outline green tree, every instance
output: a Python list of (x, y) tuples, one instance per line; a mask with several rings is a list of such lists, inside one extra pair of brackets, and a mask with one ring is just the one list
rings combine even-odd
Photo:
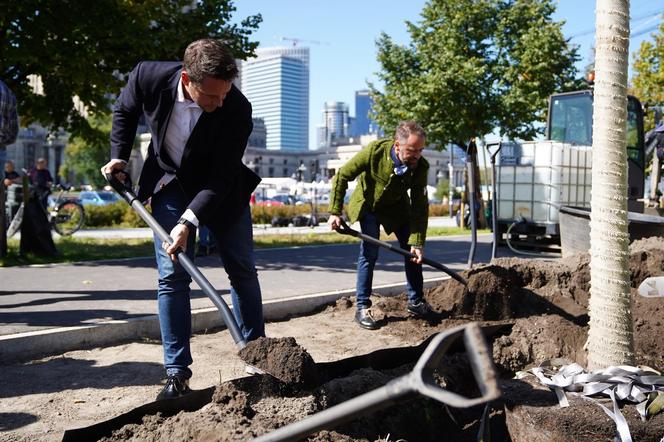
[(470, 138), (487, 134), (497, 127), (501, 134), (514, 138), (529, 138), (544, 130), (538, 123), (544, 121), (548, 95), (552, 93), (577, 88), (575, 62), (578, 58), (576, 48), (568, 45), (561, 31), (562, 22), (553, 22), (551, 16), (555, 9), (553, 0), (430, 0), (422, 10), (420, 23), (406, 22), (412, 41), (408, 46), (398, 45), (384, 32), (377, 41), (378, 59), (383, 69), (377, 74), (384, 87), (383, 93), (370, 84), (377, 122), (389, 132), (401, 119), (415, 119), (427, 129), (428, 139), (442, 148), (450, 142), (465, 148)]
[[(664, 22), (659, 28), (658, 33), (654, 35), (654, 42), (646, 41), (642, 42), (640, 48), (633, 55), (633, 66), (634, 74), (632, 78), (632, 86), (631, 93), (637, 97), (642, 103), (647, 104), (664, 106)], [(654, 119), (649, 118), (644, 122), (646, 131), (652, 129), (654, 125)]]
[[(0, 16), (0, 76), (17, 95), (19, 111), (24, 125), (36, 121), (52, 129), (60, 127), (87, 140), (103, 137), (103, 133), (93, 127), (74, 107), (72, 98), (77, 96), (86, 107), (90, 116), (94, 118), (109, 113), (113, 96), (118, 93), (125, 81), (125, 76), (139, 60), (179, 60), (187, 44), (191, 41), (206, 36), (225, 40), (238, 58), (246, 58), (258, 45), (248, 40), (262, 19), (260, 15), (247, 17), (239, 24), (230, 24), (231, 14), (235, 9), (231, 0), (151, 0), (141, 1), (119, 0), (63, 0), (59, 1), (23, 0), (4, 2)], [(29, 75), (40, 76), (43, 84), (43, 95), (33, 93), (29, 81)]]
[(112, 119), (110, 115), (91, 118), (89, 122), (91, 128), (102, 135), (101, 137), (94, 137), (91, 139), (85, 139), (80, 136), (71, 137), (65, 149), (65, 160), (59, 171), (59, 175), (73, 180), (74, 183), (82, 183), (94, 185), (96, 187), (102, 187), (106, 182), (99, 171), (101, 165), (108, 161), (109, 149), (108, 141), (112, 123)]

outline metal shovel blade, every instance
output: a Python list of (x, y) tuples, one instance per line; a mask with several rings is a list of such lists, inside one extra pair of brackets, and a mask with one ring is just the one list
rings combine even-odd
[[(478, 323), (469, 323), (439, 333), (428, 346), (410, 373), (390, 381), (384, 386), (354, 398), (255, 439), (257, 442), (295, 441), (322, 429), (329, 429), (367, 413), (384, 408), (399, 401), (413, 397), (418, 394), (432, 398), (447, 405), (458, 408), (466, 408), (492, 401), (501, 396), (490, 351), (485, 341)], [(446, 390), (434, 381), (434, 372), (452, 344), (459, 339), (463, 339), (467, 355), (481, 396), (472, 399)]]

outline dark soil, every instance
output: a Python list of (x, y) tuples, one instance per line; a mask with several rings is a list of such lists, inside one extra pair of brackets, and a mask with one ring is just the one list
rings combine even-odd
[[(501, 259), (463, 274), (468, 280), (468, 289), (451, 279), (428, 291), (426, 298), (440, 314), (418, 320), (406, 314), (406, 294), (387, 298), (375, 297), (373, 309), (376, 319), (395, 336), (417, 337), (422, 341), (437, 332), (470, 321), (478, 321), (484, 325), (507, 325), (507, 331), (493, 339), (493, 359), (502, 378), (504, 403), (493, 404), (490, 422), (493, 440), (510, 440), (509, 431), (513, 440), (554, 440), (563, 433), (565, 440), (613, 441), (614, 425), (596, 404), (570, 397), (570, 408), (559, 408), (554, 394), (530, 379), (510, 380), (514, 374), (553, 358), (561, 358), (586, 366), (587, 311), (590, 279), (589, 256), (580, 255), (563, 260), (544, 260)], [(111, 440), (245, 440), (280, 427), (383, 385), (410, 370), (412, 365), (386, 370), (361, 369), (344, 376), (330, 379), (320, 375), (310, 357), (292, 340), (265, 339), (249, 347), (241, 356), (248, 362), (259, 366), (278, 377), (258, 376), (226, 382), (218, 386), (213, 401), (197, 412), (179, 414), (173, 417), (147, 416), (142, 426), (128, 426), (116, 432)], [(309, 440), (321, 441), (370, 440), (476, 440), (481, 409), (451, 410), (430, 399), (420, 397), (353, 420), (348, 424), (312, 435)], [(664, 320), (664, 304), (661, 299), (639, 297), (635, 289), (646, 277), (664, 274), (664, 239), (652, 238), (635, 242), (631, 247), (632, 297), (637, 364), (664, 370), (664, 341), (660, 336)], [(450, 355), (436, 376), (439, 384), (449, 390), (471, 395), (472, 374), (462, 355)], [(641, 424), (632, 405), (624, 405), (623, 412), (629, 422), (634, 440), (659, 441), (664, 433), (664, 417), (660, 414)], [(327, 309), (343, 313), (354, 308), (352, 300), (342, 299)], [(513, 413), (520, 407), (533, 420), (519, 424)]]
[[(569, 407), (560, 408), (554, 394), (545, 387), (537, 383), (534, 377), (521, 380), (506, 380), (501, 385), (510, 434), (513, 440), (541, 442), (545, 441), (558, 442), (565, 441), (606, 442), (614, 440), (615, 424), (607, 415), (602, 412), (597, 404), (579, 397), (568, 395)], [(650, 418), (644, 422), (639, 417), (635, 404), (625, 404), (620, 409), (628, 424), (633, 441), (661, 441), (664, 424), (664, 414), (659, 414)], [(613, 406), (609, 398), (596, 397), (595, 400), (611, 410)], [(561, 433), (565, 435), (564, 440), (560, 437)]]
[(248, 343), (246, 347), (239, 351), (239, 355), (244, 361), (261, 369), (286, 383), (307, 386), (312, 386), (316, 384), (318, 376), (313, 359), (308, 352), (291, 337), (281, 338), (271, 338), (263, 337)]

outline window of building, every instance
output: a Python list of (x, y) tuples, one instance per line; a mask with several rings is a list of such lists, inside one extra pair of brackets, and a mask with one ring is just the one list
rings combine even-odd
[(274, 177), (274, 167), (269, 167), (268, 170), (268, 176), (270, 177)]

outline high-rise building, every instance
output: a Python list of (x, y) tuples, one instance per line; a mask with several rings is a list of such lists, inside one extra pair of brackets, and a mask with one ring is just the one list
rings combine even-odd
[(267, 134), (265, 124), (262, 118), (252, 118), (253, 124), (253, 128), (248, 140), (248, 146), (256, 148), (266, 148), (266, 144)]
[(359, 90), (355, 92), (355, 125), (353, 135), (369, 134), (370, 121), (369, 114), (371, 109), (372, 101), (368, 90)]
[(254, 117), (263, 119), (267, 133), (266, 142), (267, 149), (308, 150), (309, 82), (309, 47), (274, 47), (256, 50), (256, 57), (242, 63), (241, 74), (241, 90), (252, 104)]
[(370, 91), (366, 89), (362, 90), (355, 91), (355, 119), (350, 136), (358, 137), (358, 136), (370, 134), (377, 134), (379, 131), (377, 123), (371, 119), (370, 114), (373, 105), (373, 101), (370, 95)]
[(318, 137), (317, 144), (318, 148), (329, 147), (338, 144), (335, 142), (349, 137), (349, 117), (348, 104), (341, 102), (329, 101), (324, 104), (322, 115), (323, 122), (318, 127)]

